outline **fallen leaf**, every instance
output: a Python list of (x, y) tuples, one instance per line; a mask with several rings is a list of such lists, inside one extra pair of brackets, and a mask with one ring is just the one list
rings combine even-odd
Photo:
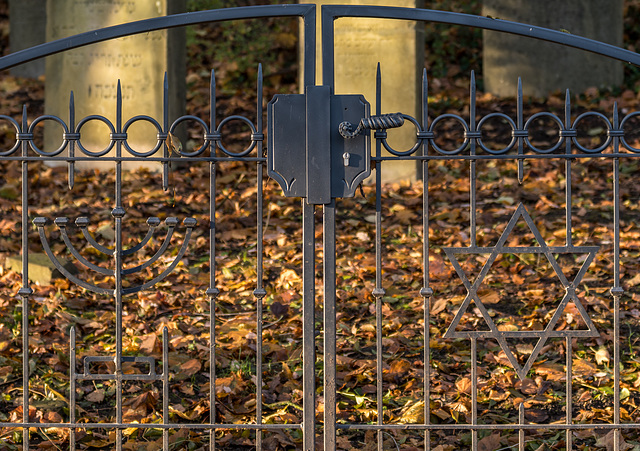
[(101, 403), (105, 398), (105, 390), (103, 389), (96, 389), (85, 396), (85, 400), (89, 401), (93, 403)]
[(634, 448), (631, 444), (627, 443), (621, 435), (619, 438), (619, 448), (616, 449), (614, 444), (615, 442), (615, 434), (619, 434), (619, 431), (611, 430), (605, 435), (598, 438), (595, 445), (597, 447), (605, 447), (607, 451), (623, 451)]
[(494, 433), (485, 437), (478, 441), (478, 451), (494, 451), (500, 448), (501, 442), (501, 438), (499, 433)]

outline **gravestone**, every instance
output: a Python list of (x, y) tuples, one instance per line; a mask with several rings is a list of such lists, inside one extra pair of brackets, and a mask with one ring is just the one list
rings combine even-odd
[[(123, 124), (132, 117), (142, 114), (154, 117), (162, 126), (163, 84), (165, 70), (169, 81), (169, 117), (170, 123), (185, 112), (185, 81), (186, 67), (185, 28), (155, 31), (90, 45), (48, 57), (46, 63), (45, 112), (69, 120), (68, 108), (70, 91), (74, 92), (76, 112), (76, 124), (84, 117), (95, 114), (105, 116), (115, 125), (117, 82), (121, 81), (122, 90)], [(176, 0), (48, 0), (47, 5), (47, 41), (123, 23), (181, 12), (184, 8), (184, 1)], [(102, 123), (94, 121), (81, 128), (81, 142), (84, 147), (93, 152), (104, 149), (109, 143), (109, 129)], [(128, 132), (128, 143), (135, 151), (149, 151), (156, 143), (156, 129), (150, 123), (135, 124)], [(59, 125), (46, 120), (45, 129), (45, 142), (47, 151), (55, 150), (61, 143), (62, 131)], [(113, 162), (77, 162), (78, 169), (92, 168), (113, 169)], [(128, 169), (141, 166), (140, 163), (126, 162), (122, 166)], [(160, 169), (157, 161), (142, 165), (154, 169)], [(124, 147), (122, 156), (130, 156)], [(80, 156), (80, 150), (76, 148), (76, 156)]]
[[(362, 94), (371, 105), (371, 115), (375, 114), (376, 108), (375, 100), (376, 66), (380, 61), (382, 78), (382, 87), (381, 110), (382, 114), (400, 112), (411, 115), (420, 121), (421, 79), (424, 62), (424, 26), (422, 22), (399, 20), (360, 18), (340, 18), (335, 21), (334, 29), (335, 43), (335, 94)], [(413, 8), (422, 7), (422, 0), (300, 0), (300, 3), (314, 3), (318, 6), (316, 52), (317, 57), (316, 84), (322, 84), (320, 5), (335, 4), (384, 6), (408, 7)], [(382, 169), (382, 178), (384, 182), (416, 179), (417, 167), (415, 161), (385, 162)], [(407, 121), (403, 128), (388, 131), (388, 141), (394, 149), (405, 151), (416, 143), (416, 128)]]
[[(483, 74), (485, 91), (501, 96), (516, 96), (518, 76), (522, 78), (524, 94), (536, 97), (544, 97), (555, 91), (563, 92), (568, 88), (574, 93), (579, 93), (591, 86), (619, 86), (623, 79), (623, 68), (620, 62), (584, 51), (525, 37), (483, 30)], [(564, 1), (550, 0), (484, 0), (482, 15), (544, 27), (601, 41), (618, 46), (622, 46), (623, 18), (623, 0), (568, 0)]]
[[(29, 280), (40, 285), (49, 285), (52, 279), (63, 277), (46, 254), (42, 253), (34, 253), (30, 252), (28, 256), (28, 276)], [(3, 264), (3, 268), (19, 273), (22, 273), (22, 258), (19, 254), (15, 256), (7, 256)], [(71, 261), (61, 258), (57, 259), (66, 270), (75, 275), (78, 273), (78, 269)]]
[[(46, 22), (46, 2), (42, 0), (9, 0), (10, 38), (10, 51), (13, 52), (26, 49), (44, 43), (46, 38), (45, 34)], [(22, 64), (11, 69), (11, 74), (17, 76), (31, 78), (37, 78), (45, 74), (45, 62), (43, 58), (29, 63)]]

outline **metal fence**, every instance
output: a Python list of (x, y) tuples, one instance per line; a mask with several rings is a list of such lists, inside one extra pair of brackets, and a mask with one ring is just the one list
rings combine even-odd
[[(2, 274), (1, 376), (12, 390), (3, 395), (0, 429), (6, 449), (50, 447), (76, 449), (523, 449), (630, 449), (638, 443), (635, 338), (637, 326), (637, 226), (638, 112), (590, 112), (572, 105), (570, 93), (555, 111), (541, 110), (526, 116), (521, 89), (516, 95), (514, 114), (480, 112), (472, 74), (468, 115), (430, 111), (426, 71), (423, 78), (422, 117), (383, 115), (380, 105), (381, 75), (378, 71), (378, 109), (373, 116), (358, 96), (333, 96), (333, 22), (340, 17), (378, 17), (471, 26), (536, 37), (640, 65), (637, 54), (560, 32), (463, 14), (398, 8), (323, 6), (323, 87), (309, 89), (305, 95), (280, 96), (269, 104), (268, 131), (263, 126), (262, 73), (258, 70), (257, 105), (253, 117), (217, 117), (215, 75), (211, 77), (210, 117), (122, 117), (122, 93), (117, 89), (115, 124), (102, 116), (75, 120), (73, 94), (67, 120), (57, 117), (0, 117), (15, 134), (15, 146), (0, 151), (5, 180), (20, 179), (13, 195), (3, 196), (4, 217), (20, 225), (3, 243), (7, 255), (19, 241), (23, 272)], [(305, 32), (305, 86), (315, 86), (315, 6), (287, 5), (229, 9), (152, 19), (75, 36), (0, 58), (1, 69), (67, 49), (150, 30), (214, 21), (281, 16), (301, 16)], [(419, 161), (423, 176), (420, 185), (382, 186), (381, 172), (395, 160)], [(31, 252), (45, 252), (65, 278), (47, 287), (30, 284), (27, 261)], [(97, 120), (110, 127), (109, 146), (98, 153), (82, 146), (82, 127)], [(126, 129), (141, 120), (156, 128), (157, 146), (143, 151), (129, 147)], [(387, 129), (407, 122), (416, 127), (416, 146), (403, 152), (387, 144)], [(203, 144), (198, 148), (180, 150), (171, 141), (176, 128), (186, 122), (198, 123)], [(38, 128), (47, 119), (61, 125), (61, 147), (47, 152), (37, 145)], [(237, 120), (250, 129), (245, 150), (225, 148), (225, 128)], [(90, 160), (112, 161), (114, 173), (88, 176), (75, 170), (74, 163)], [(124, 161), (158, 162), (161, 176), (124, 174)], [(335, 123), (318, 121), (308, 113), (331, 115), (332, 101), (350, 112)], [(64, 164), (68, 194), (60, 182), (63, 173), (41, 162)], [(74, 191), (95, 196), (90, 204), (74, 202)], [(357, 188), (375, 166), (374, 184)], [(62, 260), (69, 255), (77, 262), (73, 272)], [(171, 174), (171, 163), (179, 159), (182, 165)], [(632, 290), (623, 290), (623, 276)], [(97, 312), (85, 316), (87, 305)]]

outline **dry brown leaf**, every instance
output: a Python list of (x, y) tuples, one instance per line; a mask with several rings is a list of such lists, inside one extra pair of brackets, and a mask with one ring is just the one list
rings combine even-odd
[(529, 378), (526, 378), (520, 381), (515, 384), (515, 388), (519, 390), (522, 394), (528, 395), (535, 394), (539, 388), (533, 380)]
[(179, 375), (185, 378), (190, 377), (200, 371), (202, 367), (202, 365), (199, 359), (191, 359), (181, 365)]
[(574, 359), (572, 364), (573, 374), (578, 376), (585, 377), (590, 377), (597, 373), (598, 369), (594, 365), (587, 361), (582, 359)]
[(472, 386), (471, 379), (468, 377), (463, 377), (465, 378), (458, 379), (455, 384), (459, 392), (470, 395)]
[(619, 438), (619, 448), (615, 449), (615, 435), (620, 431), (612, 430), (605, 435), (598, 438), (596, 442), (595, 446), (600, 447), (605, 447), (607, 451), (623, 451), (634, 448), (631, 444), (627, 443), (621, 435)]
[(154, 334), (150, 334), (143, 338), (140, 344), (140, 351), (145, 354), (149, 355), (153, 354), (156, 346), (157, 340), (157, 336)]
[(96, 389), (85, 396), (85, 400), (95, 403), (101, 403), (105, 398), (105, 390), (103, 389)]
[(501, 444), (501, 439), (499, 433), (494, 433), (481, 439), (478, 443), (478, 451), (494, 451), (500, 448)]
[(396, 422), (400, 424), (419, 424), (424, 422), (424, 401), (417, 401), (417, 402), (410, 404), (404, 406)]
[(447, 305), (447, 299), (443, 298), (438, 298), (433, 304), (431, 307), (430, 313), (433, 315), (437, 315), (445, 309)]

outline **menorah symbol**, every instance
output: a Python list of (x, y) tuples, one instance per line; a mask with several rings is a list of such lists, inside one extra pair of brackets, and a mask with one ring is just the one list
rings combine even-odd
[[(112, 289), (101, 287), (77, 277), (64, 267), (53, 253), (49, 244), (44, 228), (48, 221), (46, 217), (37, 217), (32, 222), (37, 226), (42, 244), (46, 254), (59, 271), (71, 281), (88, 290), (98, 293), (105, 293), (112, 294), (119, 289), (122, 295), (134, 293), (151, 287), (165, 278), (177, 265), (185, 254), (193, 229), (198, 222), (193, 218), (185, 218), (182, 223), (187, 228), (184, 240), (177, 255), (172, 262), (165, 270), (148, 282), (136, 286), (126, 287), (116, 287)], [(104, 255), (115, 256), (119, 251), (120, 257), (131, 255), (137, 252), (147, 245), (160, 223), (160, 219), (156, 217), (151, 217), (147, 219), (148, 230), (145, 237), (136, 245), (127, 249), (108, 248), (98, 243), (88, 231), (89, 221), (88, 217), (78, 217), (75, 223), (80, 229), (87, 242), (96, 250)], [(64, 216), (55, 219), (54, 223), (58, 226), (65, 244), (73, 256), (84, 266), (100, 274), (115, 277), (117, 269), (110, 269), (99, 266), (87, 260), (76, 248), (71, 241), (67, 229), (70, 220)], [(169, 217), (165, 220), (168, 230), (163, 243), (154, 255), (144, 263), (134, 267), (120, 270), (120, 275), (122, 276), (138, 273), (155, 263), (165, 252), (169, 246), (174, 231), (179, 222), (177, 217)]]
[[(177, 217), (169, 217), (164, 221), (168, 228), (164, 241), (160, 247), (152, 257), (140, 265), (125, 269), (121, 268), (121, 262), (113, 270), (96, 265), (83, 257), (71, 241), (67, 230), (70, 220), (65, 217), (56, 218), (54, 222), (59, 228), (63, 241), (73, 256), (84, 266), (100, 274), (115, 277), (113, 289), (101, 287), (75, 276), (65, 268), (51, 250), (44, 228), (48, 222), (48, 218), (38, 217), (32, 221), (37, 226), (41, 242), (46, 253), (58, 270), (71, 281), (88, 290), (98, 293), (107, 293), (116, 297), (116, 303), (121, 302), (122, 295), (134, 293), (151, 287), (165, 278), (176, 266), (185, 254), (193, 229), (197, 223), (195, 218), (187, 218), (183, 220), (186, 230), (185, 238), (175, 258), (165, 270), (148, 282), (139, 285), (124, 288), (120, 277), (116, 277), (116, 270), (122, 276), (138, 273), (155, 263), (165, 252), (168, 248), (175, 229), (179, 222)], [(155, 372), (155, 359), (151, 356), (121, 356), (122, 324), (116, 324), (116, 334), (119, 345), (115, 356), (84, 356), (84, 372), (79, 374), (75, 370), (75, 328), (70, 329), (72, 354), (71, 375), (72, 385), (77, 380), (116, 380), (120, 391), (123, 380), (163, 380), (166, 384), (168, 373), (166, 354), (167, 333), (166, 326), (163, 332), (163, 351), (165, 355), (162, 375)], [(85, 239), (94, 249), (103, 254), (116, 257), (119, 262), (123, 256), (132, 255), (144, 248), (154, 235), (155, 230), (160, 224), (160, 219), (154, 216), (147, 219), (148, 230), (144, 238), (134, 246), (124, 250), (118, 242), (113, 249), (99, 244), (88, 231), (89, 221), (88, 217), (78, 217), (74, 223), (80, 228)], [(115, 362), (115, 372), (108, 374), (96, 373), (91, 370), (93, 364)], [(126, 363), (145, 366), (148, 370), (140, 374), (123, 374), (122, 365)], [(124, 209), (116, 208), (113, 215), (117, 219), (124, 215)], [(120, 422), (121, 410), (117, 410)]]

